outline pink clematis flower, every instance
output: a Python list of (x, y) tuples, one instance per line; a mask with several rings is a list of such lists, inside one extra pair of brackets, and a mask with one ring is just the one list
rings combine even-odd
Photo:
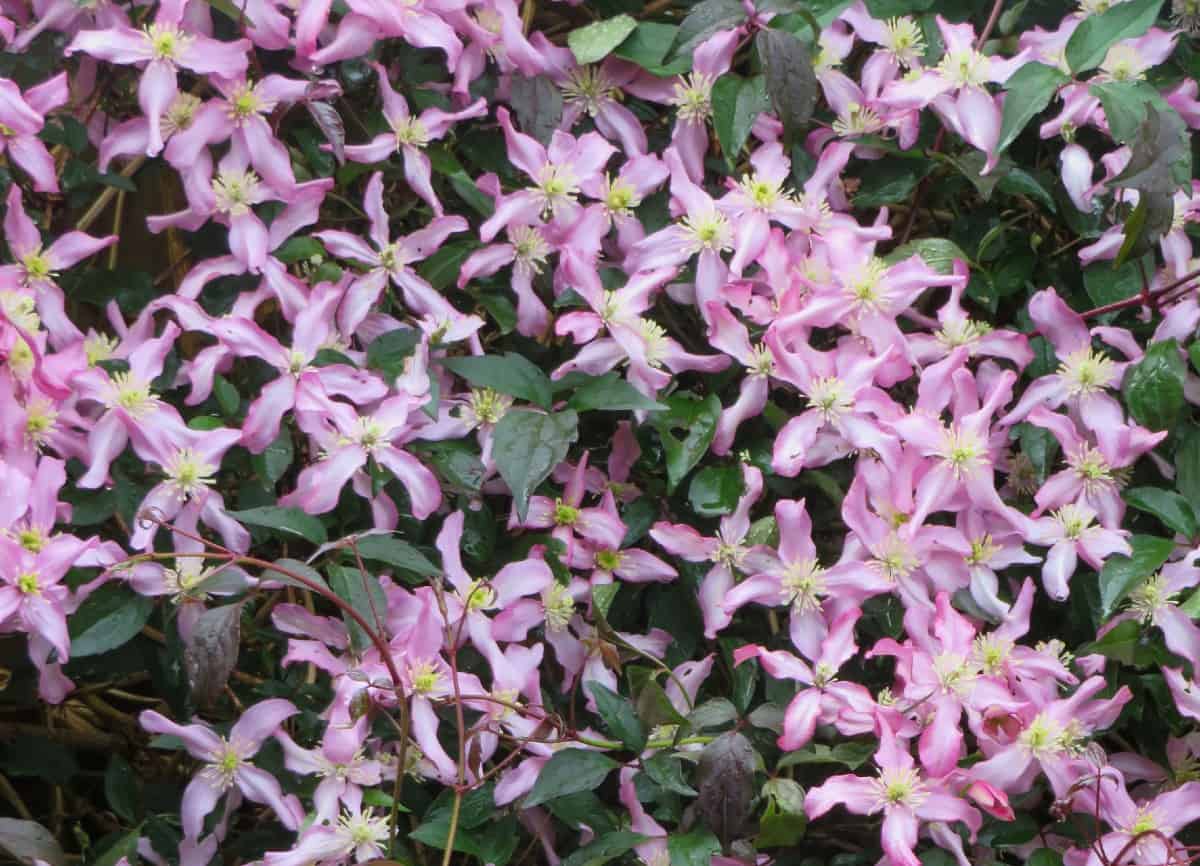
[(880, 772), (873, 778), (850, 774), (835, 776), (807, 793), (804, 810), (811, 820), (819, 818), (836, 805), (842, 805), (853, 814), (868, 815), (883, 813), (881, 840), (884, 851), (892, 866), (918, 866), (920, 861), (914, 852), (922, 822), (955, 823), (960, 822), (966, 825), (973, 839), (982, 822), (979, 812), (955, 794), (944, 780), (923, 776), (916, 767), (905, 740), (895, 736), (882, 718), (879, 723), (880, 747), (874, 758)]
[(688, 525), (657, 522), (650, 530), (651, 537), (670, 553), (691, 562), (711, 562), (712, 566), (700, 585), (699, 600), (707, 638), (712, 639), (732, 621), (732, 614), (726, 610), (723, 602), (735, 585), (735, 572), (754, 565), (753, 549), (745, 547), (744, 540), (750, 528), (749, 511), (762, 495), (763, 479), (760, 470), (748, 463), (741, 466), (744, 491), (734, 512), (722, 518), (716, 537), (705, 537)]
[(159, 5), (153, 22), (140, 31), (120, 23), (103, 30), (88, 30), (78, 33), (66, 50), (67, 55), (81, 52), (110, 63), (141, 66), (143, 70), (138, 90), (139, 105), (150, 124), (146, 155), (155, 156), (164, 148), (161, 119), (177, 95), (177, 69), (182, 68), (204, 75), (238, 76), (244, 73), (248, 65), (247, 52), (252, 43), (245, 39), (222, 42), (192, 31), (184, 26), (185, 0), (167, 0)]
[(544, 147), (533, 138), (514, 129), (508, 110), (502, 107), (497, 110), (497, 118), (504, 133), (509, 158), (533, 183), (531, 187), (498, 197), (495, 212), (480, 226), (480, 237), (486, 243), (492, 240), (501, 228), (510, 224), (529, 225), (541, 218), (549, 219), (560, 228), (570, 225), (578, 215), (580, 206), (576, 199), (586, 183), (590, 189), (602, 175), (603, 169), (616, 150), (598, 134), (592, 132), (576, 138), (560, 131), (554, 132), (548, 147)]
[(19, 284), (33, 293), (39, 313), (54, 345), (61, 347), (83, 338), (82, 334), (66, 313), (64, 295), (56, 280), (57, 274), (117, 242), (117, 235), (99, 238), (77, 231), (68, 232), (46, 247), (35, 224), (27, 215), (23, 207), (20, 187), (14, 183), (8, 192), (4, 222), (4, 234), (10, 250), (16, 261), (15, 266), (0, 266), (0, 273), (13, 270)]
[(178, 737), (192, 757), (204, 763), (204, 767), (190, 782), (184, 792), (181, 815), (185, 838), (198, 839), (202, 831), (205, 817), (212, 812), (222, 795), (241, 797), (269, 806), (286, 828), (296, 830), (303, 819), (303, 810), (295, 795), (284, 795), (276, 778), (267, 771), (254, 766), (250, 760), (261, 748), (265, 741), (277, 732), (284, 721), (300, 711), (284, 699), (271, 699), (258, 703), (246, 710), (232, 727), (227, 737), (221, 737), (206, 724), (180, 725), (149, 709), (139, 716), (140, 725), (150, 733)]
[(406, 305), (418, 315), (432, 315), (440, 319), (454, 320), (462, 316), (412, 268), (412, 264), (427, 258), (440, 248), (450, 234), (466, 230), (468, 223), (460, 216), (439, 217), (409, 235), (390, 240), (389, 217), (383, 206), (383, 172), (375, 172), (369, 180), (364, 195), (364, 208), (370, 220), (370, 238), (374, 248), (359, 237), (344, 231), (328, 230), (315, 233), (333, 255), (370, 266), (370, 270), (356, 279), (348, 291), (339, 316), (342, 330), (353, 333), (374, 306), (389, 280), (401, 289)]
[(783, 719), (783, 731), (777, 743), (786, 752), (802, 749), (813, 737), (817, 724), (833, 724), (843, 735), (852, 736), (873, 731), (875, 701), (868, 690), (858, 683), (839, 681), (836, 677), (838, 671), (858, 651), (853, 632), (862, 611), (851, 607), (833, 622), (811, 667), (800, 659), (785, 651), (769, 651), (759, 645), (740, 646), (734, 653), (735, 665), (755, 657), (770, 676), (779, 679), (792, 679), (806, 686), (790, 702)]
[(1099, 571), (1108, 557), (1114, 554), (1130, 555), (1132, 551), (1126, 539), (1128, 532), (1095, 524), (1096, 511), (1085, 504), (1076, 502), (1063, 505), (1051, 513), (1032, 522), (1029, 540), (1033, 544), (1049, 547), (1042, 569), (1042, 579), (1045, 590), (1055, 600), (1066, 601), (1069, 591), (1069, 581), (1076, 569), (1080, 556), (1091, 567)]
[(69, 98), (68, 75), (64, 72), (24, 92), (11, 80), (0, 77), (0, 154), (7, 154), (8, 158), (27, 172), (33, 182), (33, 187), (37, 192), (59, 193), (54, 159), (38, 136), (44, 125), (45, 115), (66, 103)]
[(297, 489), (280, 500), (281, 504), (298, 506), (311, 514), (326, 513), (335, 507), (342, 488), (372, 460), (391, 472), (408, 492), (414, 517), (427, 518), (441, 503), (441, 490), (433, 473), (401, 447), (416, 436), (411, 417), (420, 410), (424, 402), (403, 394), (389, 398), (368, 414), (360, 414), (347, 404), (332, 400), (319, 390), (319, 383), (310, 383), (297, 397), (297, 414), (302, 427), (323, 450), (322, 458), (302, 471), (297, 481)]
[(379, 64), (373, 64), (378, 76), (380, 97), (383, 103), (383, 115), (389, 126), (389, 132), (379, 134), (367, 144), (346, 146), (346, 159), (357, 162), (376, 163), (385, 161), (393, 152), (400, 152), (403, 158), (405, 178), (413, 192), (428, 204), (438, 218), (444, 215), (444, 210), (431, 185), (431, 163), (423, 151), (431, 142), (442, 139), (457, 122), (486, 115), (487, 105), (485, 99), (478, 99), (457, 112), (447, 112), (437, 108), (429, 108), (417, 115), (411, 114), (407, 101), (391, 87), (387, 69)]

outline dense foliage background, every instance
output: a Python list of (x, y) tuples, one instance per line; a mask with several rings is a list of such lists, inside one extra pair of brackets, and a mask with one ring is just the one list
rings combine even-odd
[(540, 0), (0, 0), (0, 193), (0, 804), (0, 851), (52, 866), (356, 863), (799, 864), (1183, 866), (1199, 851), (1200, 664), (1200, 293), (1192, 130), (1200, 126), (1195, 1), (802, 0)]

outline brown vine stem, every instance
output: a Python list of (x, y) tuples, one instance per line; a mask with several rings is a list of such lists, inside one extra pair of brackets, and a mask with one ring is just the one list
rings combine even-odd
[(1142, 304), (1153, 305), (1161, 301), (1174, 300), (1178, 298), (1167, 299), (1166, 295), (1182, 287), (1191, 288), (1190, 283), (1200, 276), (1200, 268), (1181, 277), (1162, 287), (1145, 294), (1138, 294), (1122, 300), (1091, 309), (1081, 314), (1084, 319), (1103, 314), (1117, 311)]
[[(119, 191), (116, 187), (108, 186), (97, 198), (75, 225), (75, 230), (86, 232), (89, 227), (101, 216), (111, 200), (116, 196)], [(146, 161), (146, 156), (138, 156), (129, 162), (120, 172), (121, 177), (129, 178), (139, 170)]]

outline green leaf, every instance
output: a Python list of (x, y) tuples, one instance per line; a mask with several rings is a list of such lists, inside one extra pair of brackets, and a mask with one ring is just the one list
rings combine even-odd
[(804, 129), (810, 120), (817, 101), (818, 85), (808, 46), (792, 33), (772, 28), (760, 30), (754, 40), (764, 68), (766, 89), (772, 105), (784, 128), (785, 134), (793, 137)]
[[(347, 603), (377, 632), (383, 632), (383, 626), (387, 613), (387, 599), (377, 578), (356, 568), (329, 566), (329, 586), (337, 596)], [(343, 619), (348, 630), (352, 649), (360, 655), (373, 645), (365, 630), (352, 618), (343, 611)]]
[(295, 507), (265, 506), (244, 510), (227, 512), (233, 517), (243, 524), (271, 529), (284, 534), (301, 538), (317, 545), (325, 543), (328, 539), (325, 527), (318, 518)]
[(1042, 183), (1032, 174), (1023, 169), (1014, 167), (1005, 174), (996, 187), (1000, 192), (1010, 195), (1023, 195), (1041, 204), (1052, 213), (1057, 213), (1057, 206), (1053, 197)]
[(1007, 149), (1031, 120), (1047, 107), (1060, 87), (1069, 81), (1068, 77), (1056, 68), (1037, 62), (1030, 62), (1021, 66), (1004, 84), (1007, 95), (1003, 109), (1001, 129), (996, 150), (998, 154)]
[(512, 80), (509, 101), (513, 108), (522, 131), (546, 145), (559, 125), (563, 112), (563, 99), (561, 91), (549, 78), (543, 75), (532, 77), (517, 75)]
[(612, 771), (621, 765), (601, 752), (575, 748), (570, 748), (556, 752), (542, 769), (532, 789), (523, 802), (523, 808), (530, 808), (562, 796), (595, 789), (600, 786)]
[(669, 61), (681, 56), (688, 55), (703, 42), (719, 31), (730, 29), (739, 25), (746, 19), (746, 12), (740, 0), (702, 0), (692, 7), (680, 25), (667, 57)]
[(1175, 453), (1176, 488), (1189, 503), (1200, 503), (1200, 428), (1190, 425), (1183, 433)]
[(756, 848), (787, 847), (796, 845), (804, 835), (807, 828), (807, 817), (804, 811), (804, 790), (796, 781), (786, 778), (774, 778), (764, 785), (763, 794), (768, 802), (760, 821), (759, 833), (755, 840)]
[(272, 256), (284, 264), (293, 264), (308, 261), (314, 258), (324, 257), (326, 251), (323, 245), (316, 238), (301, 236), (297, 236), (288, 239), (284, 244), (272, 252)]
[(286, 574), (281, 571), (268, 569), (264, 570), (261, 576), (262, 580), (269, 580), (304, 589), (312, 589), (308, 585), (292, 577), (292, 573), (305, 578), (312, 583), (320, 587), (327, 586), (326, 582), (319, 572), (301, 561), (289, 558), (275, 560), (274, 565), (281, 569), (286, 569), (290, 574)]
[(720, 854), (722, 847), (720, 842), (712, 831), (702, 826), (698, 826), (686, 833), (673, 833), (668, 838), (668, 852), (671, 866), (709, 866), (714, 856)]
[(1099, 654), (1124, 664), (1134, 665), (1138, 648), (1141, 643), (1141, 627), (1137, 620), (1126, 620), (1119, 623), (1095, 641), (1084, 645), (1079, 651), (1089, 654)]
[(1184, 387), (1186, 368), (1174, 339), (1153, 343), (1147, 350), (1143, 358), (1127, 372), (1123, 387), (1125, 403), (1131, 414), (1138, 423), (1153, 430), (1167, 430), (1174, 426), (1184, 403)]
[(154, 607), (154, 599), (139, 595), (123, 583), (108, 583), (91, 593), (68, 621), (72, 659), (101, 654), (122, 646), (136, 636), (149, 619)]
[(412, 355), (422, 336), (420, 330), (409, 328), (400, 328), (382, 334), (367, 346), (367, 366), (382, 373), (390, 383), (403, 374), (406, 360)]
[(1176, 492), (1156, 487), (1138, 487), (1126, 491), (1123, 496), (1126, 502), (1134, 508), (1153, 515), (1174, 532), (1182, 535), (1188, 539), (1194, 539), (1200, 532), (1196, 515), (1188, 500)]
[(582, 847), (577, 849), (562, 860), (560, 866), (599, 866), (630, 851), (637, 845), (647, 840), (647, 836), (627, 830), (619, 830), (598, 837)]
[(1133, 556), (1113, 555), (1106, 560), (1099, 575), (1102, 619), (1107, 620), (1127, 594), (1143, 580), (1156, 572), (1172, 553), (1175, 546), (1173, 540), (1143, 535), (1134, 535), (1130, 540)]
[(429, 463), (443, 480), (450, 485), (469, 493), (477, 493), (483, 481), (486, 469), (480, 458), (477, 446), (472, 442), (457, 440), (450, 440), (439, 442), (426, 442), (414, 443), (408, 447), (425, 462)]
[(454, 357), (441, 359), (441, 364), (476, 387), (490, 388), (513, 397), (526, 400), (547, 409), (552, 405), (553, 395), (550, 380), (542, 370), (526, 358), (510, 351), (502, 356), (491, 355)]
[(1141, 264), (1137, 260), (1126, 262), (1117, 268), (1110, 262), (1103, 262), (1091, 265), (1084, 269), (1083, 276), (1085, 288), (1089, 297), (1096, 306), (1103, 306), (1138, 294), (1141, 289)]
[(443, 291), (455, 284), (464, 261), (480, 247), (479, 242), (472, 240), (463, 240), (443, 246), (417, 266), (418, 273), (439, 292)]
[(1039, 848), (1030, 855), (1026, 862), (1026, 866), (1063, 866), (1063, 861), (1062, 854), (1052, 849), (1046, 848)]
[(686, 796), (696, 796), (698, 792), (684, 781), (681, 760), (666, 751), (658, 751), (650, 758), (643, 761), (643, 770), (650, 779), (664, 789)]
[(732, 73), (728, 73), (719, 77), (713, 86), (711, 100), (714, 127), (723, 153), (728, 164), (733, 166), (741, 152), (757, 117), (771, 108), (763, 75), (747, 79)]
[(142, 811), (139, 779), (132, 767), (122, 756), (114, 754), (110, 757), (104, 779), (105, 796), (110, 807), (119, 817), (130, 823), (136, 823), (139, 819)]
[(597, 711), (604, 723), (606, 730), (622, 742), (631, 752), (640, 753), (645, 746), (647, 739), (646, 731), (638, 717), (631, 701), (608, 688), (598, 681), (588, 681), (586, 686), (596, 703)]
[(1089, 88), (1090, 94), (1100, 100), (1113, 138), (1122, 143), (1127, 143), (1133, 139), (1145, 118), (1148, 106), (1152, 103), (1157, 104), (1162, 102), (1161, 97), (1155, 89), (1144, 81), (1108, 81), (1092, 84)]
[(621, 411), (632, 410), (659, 411), (666, 410), (666, 406), (645, 396), (616, 372), (610, 372), (598, 377), (588, 377), (586, 381), (577, 388), (568, 402), (568, 407), (580, 412), (590, 410)]
[(518, 517), (523, 522), (527, 512), (529, 495), (547, 478), (554, 467), (566, 457), (569, 447), (578, 437), (578, 415), (572, 410), (555, 413), (542, 413), (529, 410), (509, 410), (496, 425), (493, 434), (493, 455), (498, 471), (512, 492)]
[(688, 501), (693, 512), (700, 516), (709, 517), (725, 515), (733, 512), (742, 493), (744, 485), (740, 466), (736, 465), (726, 466), (706, 466), (694, 475), (688, 489)]
[(707, 729), (721, 727), (737, 719), (738, 713), (736, 708), (730, 700), (721, 697), (708, 700), (694, 709), (687, 717), (687, 723), (692, 730), (699, 732)]
[(289, 430), (285, 426), (267, 448), (262, 453), (253, 455), (252, 461), (256, 474), (269, 486), (275, 485), (290, 467), (294, 459), (294, 448)]
[(686, 54), (679, 56), (669, 64), (665, 63), (666, 56), (675, 40), (679, 29), (676, 25), (658, 22), (642, 21), (628, 38), (615, 49), (614, 55), (637, 65), (654, 75), (661, 77), (670, 77), (687, 71), (691, 65), (691, 57)]
[(877, 749), (876, 744), (861, 742), (844, 742), (832, 747), (822, 744), (815, 744), (803, 750), (785, 754), (777, 765), (779, 769), (797, 765), (833, 763), (845, 765), (853, 771), (870, 759)]
[(391, 534), (374, 534), (355, 538), (354, 547), (364, 559), (381, 562), (396, 568), (415, 573), (424, 577), (431, 577), (441, 573), (441, 569), (431, 561), (413, 545)]
[(894, 203), (907, 201), (920, 181), (930, 173), (934, 164), (930, 161), (906, 159), (884, 159), (866, 162), (858, 172), (862, 184), (853, 197), (852, 204), (855, 209), (872, 209)]
[(714, 437), (722, 406), (718, 397), (712, 393), (703, 399), (689, 392), (679, 392), (666, 399), (668, 410), (653, 417), (650, 421), (659, 432), (666, 455), (668, 479), (668, 492), (673, 492), (680, 482), (697, 464), (707, 451)]
[(928, 266), (944, 276), (953, 273), (953, 263), (955, 259), (970, 260), (957, 244), (947, 238), (925, 238), (912, 241), (897, 248), (884, 257), (884, 261), (890, 265), (904, 261), (915, 254), (920, 256)]
[(584, 65), (598, 62), (606, 57), (626, 39), (637, 27), (637, 21), (629, 15), (623, 14), (609, 19), (595, 22), (584, 27), (575, 29), (568, 34), (567, 43), (579, 64)]
[(1118, 41), (1142, 35), (1154, 24), (1163, 0), (1129, 0), (1122, 3), (1112, 5), (1108, 10), (1098, 15), (1086, 16), (1072, 34), (1065, 47), (1065, 57), (1072, 72), (1076, 74), (1094, 68), (1102, 62), (1110, 46)]

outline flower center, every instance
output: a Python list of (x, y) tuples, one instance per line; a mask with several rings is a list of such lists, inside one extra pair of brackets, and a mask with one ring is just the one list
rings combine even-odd
[(876, 551), (876, 556), (871, 563), (890, 580), (894, 582), (911, 574), (920, 563), (911, 550), (908, 544), (897, 535), (893, 533), (887, 536)]
[(462, 595), (463, 602), (469, 610), (482, 610), (491, 608), (495, 605), (496, 597), (494, 589), (483, 580), (473, 580), (465, 589)]
[(713, 211), (703, 216), (694, 218), (689, 216), (683, 218), (681, 225), (688, 237), (689, 247), (693, 253), (709, 250), (717, 253), (731, 249), (733, 232), (728, 219), (717, 211)]
[(952, 428), (943, 431), (943, 442), (938, 454), (952, 470), (956, 478), (962, 478), (984, 468), (988, 463), (986, 446), (976, 434), (957, 428)]
[(1065, 382), (1068, 394), (1075, 397), (1096, 392), (1113, 385), (1116, 379), (1116, 365), (1114, 361), (1086, 346), (1069, 353), (1058, 369), (1058, 374)]
[(369, 453), (387, 442), (386, 437), (387, 431), (381, 423), (370, 417), (358, 417), (356, 424), (357, 428), (351, 441), (355, 442)]
[(977, 322), (968, 318), (950, 320), (940, 330), (935, 333), (935, 338), (945, 347), (949, 349), (972, 345), (991, 332), (992, 326), (983, 322)]
[(110, 407), (120, 407), (133, 417), (139, 419), (157, 406), (157, 397), (152, 391), (149, 383), (139, 378), (132, 371), (120, 371), (110, 375), (110, 392), (107, 402)]
[(36, 331), (40, 326), (40, 318), (36, 311), (36, 299), (28, 295), (11, 291), (0, 291), (0, 305), (9, 321), (21, 329), (30, 333)]
[(541, 273), (541, 265), (551, 252), (550, 246), (538, 228), (531, 226), (521, 226), (509, 232), (518, 265), (526, 268), (534, 273)]
[(407, 147), (424, 148), (429, 144), (430, 138), (428, 130), (419, 117), (411, 116), (397, 118), (389, 122), (397, 141), (398, 147)]
[(738, 541), (726, 540), (719, 530), (717, 535), (718, 545), (710, 557), (713, 562), (730, 568), (734, 568), (739, 566), (746, 553), (745, 547)]
[(16, 582), (17, 587), (20, 592), (27, 596), (41, 594), (41, 588), (39, 580), (39, 576), (37, 572), (26, 572), (18, 575)]
[(192, 37), (182, 34), (174, 25), (160, 24), (151, 24), (144, 29), (145, 37), (150, 43), (154, 59), (173, 62), (178, 58), (180, 52), (192, 41)]
[(565, 206), (575, 201), (579, 191), (578, 182), (570, 166), (547, 164), (541, 168), (537, 182), (536, 190), (542, 201), (543, 215), (548, 217), (555, 214)]
[(234, 785), (236, 775), (243, 761), (236, 748), (227, 741), (222, 741), (222, 745), (214, 760), (206, 766), (202, 772), (210, 782), (221, 791), (226, 790)]
[(1090, 528), (1094, 521), (1094, 516), (1084, 510), (1076, 504), (1067, 504), (1052, 513), (1052, 517), (1059, 523), (1062, 528), (1064, 536), (1069, 540), (1077, 540)]
[(781, 579), (781, 604), (790, 605), (795, 612), (800, 613), (816, 612), (822, 608), (823, 599), (828, 593), (827, 585), (824, 578), (824, 569), (815, 559), (804, 559), (787, 564)]
[(26, 284), (51, 280), (56, 276), (48, 257), (40, 247), (22, 256), (21, 262)]
[(754, 208), (763, 211), (768, 211), (782, 199), (786, 197), (780, 181), (760, 177), (756, 172), (745, 177), (738, 183), (743, 194), (751, 203)]
[(217, 467), (210, 464), (190, 448), (182, 448), (177, 451), (165, 468), (168, 483), (175, 489), (176, 495), (183, 499), (195, 496), (214, 483)]
[(239, 123), (252, 116), (261, 112), (267, 107), (255, 92), (255, 88), (248, 83), (243, 83), (237, 87), (228, 104), (228, 112), (230, 117), (235, 123)]
[(1160, 609), (1173, 604), (1177, 593), (1170, 590), (1169, 585), (1161, 573), (1156, 573), (1146, 579), (1129, 594), (1129, 607), (1138, 617), (1141, 622), (1149, 623)]
[(35, 527), (29, 526), (16, 531), (15, 536), (17, 541), (24, 549), (33, 553), (38, 553), (43, 549), (48, 539), (47, 535), (42, 531)]
[(561, 632), (566, 629), (575, 612), (575, 603), (567, 588), (559, 584), (555, 583), (545, 590), (542, 597), (542, 602), (546, 627), (550, 632)]
[(854, 401), (846, 393), (842, 382), (837, 377), (821, 377), (812, 382), (808, 399), (809, 407), (818, 411), (827, 423), (836, 421), (843, 414), (851, 410)]
[(955, 653), (946, 652), (935, 656), (933, 660), (934, 671), (943, 690), (950, 693), (962, 694), (969, 691), (979, 673), (978, 669), (972, 664), (971, 660)]
[(985, 534), (971, 541), (971, 551), (966, 560), (970, 566), (985, 565), (1001, 550), (1001, 546), (994, 544), (991, 534)]
[(891, 18), (885, 25), (884, 45), (902, 66), (911, 67), (917, 62), (926, 49), (923, 34), (918, 24), (908, 16)]
[(689, 76), (682, 77), (674, 86), (674, 94), (670, 102), (676, 106), (678, 115), (684, 121), (704, 122), (712, 113), (711, 95), (715, 77), (701, 73), (694, 73)]
[(618, 179), (608, 181), (604, 197), (605, 209), (613, 216), (627, 217), (632, 215), (633, 211), (641, 202), (634, 188), (623, 180)]
[(991, 635), (982, 635), (975, 638), (974, 645), (974, 658), (983, 673), (994, 675), (1001, 673), (1013, 646), (1011, 641)]
[(1116, 481), (1113, 470), (1104, 456), (1098, 449), (1090, 446), (1082, 446), (1079, 450), (1072, 454), (1068, 460), (1069, 465), (1081, 481), (1088, 492), (1093, 493), (1112, 487)]
[(566, 503), (561, 499), (557, 499), (555, 505), (553, 518), (556, 526), (573, 526), (578, 520), (580, 516), (579, 509)]
[(845, 285), (845, 290), (850, 296), (857, 312), (882, 311), (887, 307), (887, 299), (883, 291), (882, 280), (889, 267), (881, 258), (873, 256), (858, 268), (856, 273)]
[(168, 135), (188, 129), (191, 125), (196, 111), (201, 106), (201, 99), (195, 95), (180, 92), (175, 98), (164, 113), (160, 123), (163, 134)]
[(358, 814), (346, 812), (339, 818), (338, 825), (339, 830), (345, 839), (355, 847), (365, 846), (378, 850), (382, 843), (389, 837), (389, 819), (385, 816), (375, 817), (374, 810), (368, 809)]
[(1112, 81), (1134, 81), (1143, 79), (1147, 64), (1133, 45), (1119, 43), (1113, 45), (1109, 48), (1100, 68)]
[(938, 68), (941, 75), (959, 87), (982, 87), (988, 80), (990, 65), (989, 58), (972, 49), (965, 49), (947, 54), (940, 63)]
[(566, 82), (561, 88), (564, 100), (569, 103), (578, 103), (589, 116), (595, 116), (604, 102), (618, 100), (621, 95), (620, 89), (610, 82), (599, 67), (590, 65), (576, 69), (570, 73)]
[(470, 408), (478, 424), (496, 424), (503, 418), (512, 403), (512, 399), (490, 388), (472, 389), (470, 396)]
[(651, 368), (660, 368), (663, 363), (668, 346), (668, 337), (664, 328), (656, 322), (648, 319), (638, 319), (638, 329), (643, 342), (646, 362)]
[(598, 569), (608, 572), (613, 572), (620, 567), (623, 560), (623, 554), (615, 550), (601, 550), (595, 553), (595, 563)]
[(25, 432), (30, 441), (37, 446), (42, 446), (48, 442), (51, 434), (55, 429), (57, 425), (58, 412), (50, 401), (40, 398), (30, 403), (26, 410), (26, 417)]
[(857, 136), (876, 133), (884, 127), (883, 122), (876, 112), (868, 106), (864, 106), (856, 102), (850, 102), (839, 115), (832, 125), (834, 132), (843, 137)]
[(427, 694), (437, 688), (441, 680), (441, 674), (431, 661), (418, 661), (411, 664), (409, 670), (409, 675), (413, 690), (420, 694)]
[(262, 199), (263, 193), (260, 180), (254, 172), (249, 170), (221, 170), (212, 182), (212, 188), (216, 201), (216, 210), (231, 216), (238, 216), (249, 212), (251, 206)]
[(916, 770), (912, 767), (883, 770), (873, 783), (877, 794), (878, 808), (886, 808), (896, 806), (915, 808), (926, 799), (928, 793)]

